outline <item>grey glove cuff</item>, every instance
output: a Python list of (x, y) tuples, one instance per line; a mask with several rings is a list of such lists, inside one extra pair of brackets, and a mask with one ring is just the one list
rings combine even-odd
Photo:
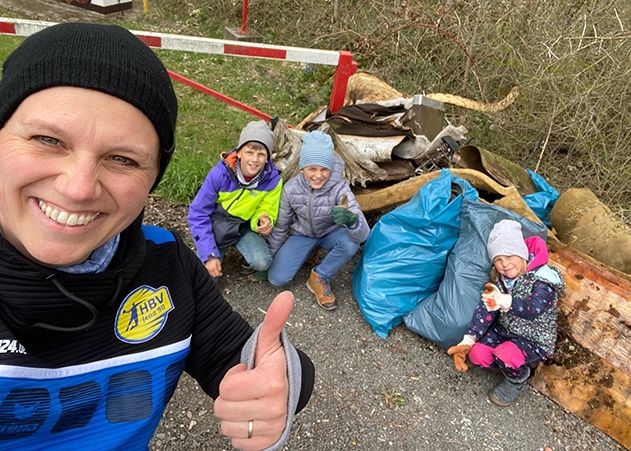
[[(278, 441), (263, 451), (274, 451), (281, 450), (289, 438), (293, 421), (298, 404), (301, 391), (302, 377), (302, 370), (299, 357), (295, 348), (290, 342), (284, 329), (283, 329), (280, 336), (287, 363), (287, 371), (289, 390), (287, 405), (287, 417), (284, 429)], [(259, 334), (262, 325), (259, 325), (244, 346), (241, 353), (241, 363), (245, 363), (249, 369), (254, 367), (255, 352)]]

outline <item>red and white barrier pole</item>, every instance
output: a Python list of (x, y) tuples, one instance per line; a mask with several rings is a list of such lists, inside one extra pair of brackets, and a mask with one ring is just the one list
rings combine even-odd
[(198, 91), (215, 98), (227, 104), (240, 109), (260, 118), (268, 122), (272, 120), (272, 116), (257, 109), (216, 91), (201, 84), (187, 78), (182, 75), (171, 70), (168, 70), (168, 74), (172, 79), (195, 89)]
[[(315, 64), (336, 66), (336, 70), (329, 105), (330, 110), (334, 112), (343, 106), (348, 79), (357, 69), (357, 64), (353, 61), (351, 53), (346, 51), (334, 51), (265, 44), (180, 35), (129, 30), (149, 46), (163, 49), (189, 51), (201, 53), (225, 55), (286, 61), (307, 64)], [(37, 21), (4, 18), (0, 17), (0, 33), (21, 36), (27, 36), (56, 23)]]
[(332, 86), (329, 108), (331, 112), (335, 112), (341, 108), (344, 104), (349, 77), (356, 72), (358, 67), (356, 62), (354, 61), (350, 52), (344, 51), (339, 51), (340, 56), (337, 67), (334, 80)]

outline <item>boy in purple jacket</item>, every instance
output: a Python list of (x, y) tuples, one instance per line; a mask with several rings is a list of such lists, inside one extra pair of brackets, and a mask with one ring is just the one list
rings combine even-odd
[(189, 226), (198, 255), (211, 275), (216, 278), (222, 276), (222, 260), (226, 250), (234, 245), (252, 269), (259, 272), (265, 272), (273, 260), (264, 237), (271, 232), (277, 217), (282, 187), (282, 181), (271, 159), (273, 147), (273, 133), (264, 121), (252, 121), (245, 126), (240, 135), (238, 146), (227, 154), (222, 154), (222, 159), (210, 171), (189, 208), (188, 219)]

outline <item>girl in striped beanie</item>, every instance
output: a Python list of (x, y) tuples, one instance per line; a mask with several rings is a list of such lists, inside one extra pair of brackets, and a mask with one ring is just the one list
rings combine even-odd
[(319, 306), (326, 310), (334, 310), (338, 305), (331, 288), (331, 280), (341, 267), (351, 259), (368, 236), (369, 228), (348, 183), (343, 177), (344, 162), (335, 154), (331, 136), (321, 131), (313, 131), (304, 135), (299, 160), (300, 173), (287, 182), (282, 193), (278, 220), (268, 240), (274, 258), (268, 272), (269, 281), (276, 286), (288, 284), (314, 251), (322, 247), (328, 253), (311, 271), (306, 286), (314, 295)]

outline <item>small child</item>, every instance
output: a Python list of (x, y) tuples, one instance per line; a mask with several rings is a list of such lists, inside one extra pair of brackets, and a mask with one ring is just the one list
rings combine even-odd
[(267, 276), (272, 285), (283, 286), (291, 281), (317, 246), (329, 251), (323, 260), (312, 270), (306, 286), (315, 296), (319, 306), (326, 310), (334, 310), (337, 306), (337, 301), (331, 290), (330, 281), (340, 268), (351, 259), (368, 235), (369, 227), (349, 186), (343, 176), (344, 163), (334, 152), (333, 142), (329, 135), (320, 131), (311, 131), (304, 136), (300, 154), (299, 165), (301, 172), (286, 183), (282, 193), (278, 220), (268, 240), (273, 259)]
[(545, 241), (535, 235), (524, 240), (519, 222), (511, 220), (502, 220), (495, 224), (488, 238), (487, 250), (494, 267), (489, 283), (485, 285), (481, 300), (476, 308), (467, 333), (459, 344), (448, 349), (448, 354), (453, 356), (456, 369), (463, 372), (468, 370), (465, 360), (468, 354), (470, 362), (483, 368), (498, 367), (506, 378), (489, 393), (489, 398), (494, 404), (504, 407), (510, 405), (517, 399), (533, 369), (542, 361), (552, 357), (557, 336), (557, 302), (564, 289), (563, 278), (557, 269), (548, 265), (548, 254)]
[(263, 275), (271, 263), (271, 257), (265, 238), (271, 231), (278, 212), (282, 186), (282, 180), (271, 158), (274, 141), (273, 132), (264, 121), (251, 121), (241, 131), (237, 147), (227, 153), (222, 154), (222, 158), (210, 171), (189, 208), (188, 219), (189, 226), (198, 255), (213, 278), (218, 278), (223, 274), (222, 261), (226, 250), (234, 245), (250, 267)]

